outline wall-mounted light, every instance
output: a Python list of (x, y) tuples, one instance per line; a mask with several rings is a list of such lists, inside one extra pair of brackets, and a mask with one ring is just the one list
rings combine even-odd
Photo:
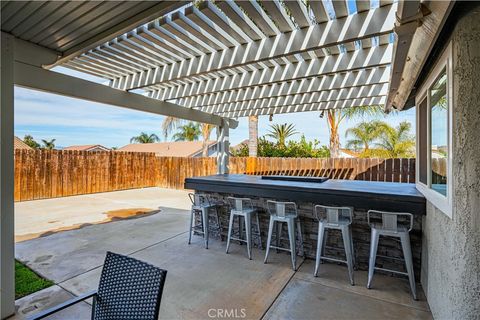
[(273, 120), (273, 114), (270, 114), (269, 119), (270, 122), (274, 121)]

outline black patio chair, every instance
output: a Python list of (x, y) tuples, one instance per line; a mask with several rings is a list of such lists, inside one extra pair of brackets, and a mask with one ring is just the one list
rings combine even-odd
[(52, 308), (43, 311), (31, 317), (30, 319), (42, 319), (68, 307), (92, 297), (93, 301), (91, 319), (97, 320), (112, 319), (140, 319), (145, 320), (149, 319), (156, 320), (158, 319), (161, 298), (167, 271), (133, 258), (117, 254), (108, 251), (107, 253), (100, 280), (98, 290), (77, 297)]

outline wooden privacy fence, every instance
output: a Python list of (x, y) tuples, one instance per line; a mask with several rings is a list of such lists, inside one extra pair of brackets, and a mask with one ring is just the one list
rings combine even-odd
[[(184, 179), (188, 177), (216, 174), (216, 158), (208, 158), (156, 157), (154, 153), (106, 152), (27, 150), (15, 150), (15, 200), (20, 201), (58, 197), (155, 186), (178, 189), (183, 189)], [(415, 182), (415, 159), (391, 159), (323, 158), (256, 158), (236, 157), (230, 159), (230, 172), (259, 175), (274, 174), (313, 176), (325, 176), (338, 179), (351, 179), (375, 181)]]

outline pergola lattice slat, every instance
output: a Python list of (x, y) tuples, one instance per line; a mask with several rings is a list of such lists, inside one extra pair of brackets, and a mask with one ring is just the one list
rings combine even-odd
[(315, 111), (330, 109), (339, 109), (346, 108), (369, 105), (381, 105), (385, 104), (386, 96), (381, 96), (379, 97), (375, 97), (344, 100), (340, 100), (329, 102), (312, 103), (308, 104), (271, 107), (253, 109), (237, 110), (239, 111), (220, 113), (219, 115), (223, 117), (245, 117), (255, 115), (259, 116), (262, 115), (266, 115), (286, 113), (293, 113)]
[(174, 63), (138, 74), (124, 76), (127, 80), (131, 77), (138, 77), (142, 79), (138, 85), (122, 88), (127, 90), (145, 87), (156, 84), (233, 67), (245, 65), (255, 62), (289, 56), (298, 53), (329, 47), (334, 45), (374, 36), (390, 33), (393, 29), (396, 5), (390, 5), (368, 11), (297, 30), (245, 44), (213, 53)]
[(255, 100), (245, 101), (234, 103), (200, 107), (197, 109), (210, 113), (219, 114), (250, 109), (279, 107), (285, 105), (294, 105), (307, 104), (319, 102), (329, 102), (333, 101), (374, 97), (386, 95), (388, 88), (388, 84), (376, 84), (374, 85), (340, 89), (320, 91), (320, 92), (286, 95), (288, 96), (269, 97)]
[[(294, 80), (331, 74), (388, 65), (391, 61), (392, 45), (383, 45), (385, 46), (372, 47), (366, 50), (358, 50), (353, 52), (349, 52), (334, 56), (327, 56), (323, 58), (310, 60), (272, 68), (259, 70), (258, 72), (252, 72), (234, 75), (226, 77), (203, 81), (199, 83), (159, 91), (156, 96), (157, 99), (166, 100), (170, 100), (180, 96), (185, 96), (197, 94), (204, 94), (226, 90), (230, 90), (261, 85)], [(122, 88), (128, 87), (123, 83), (114, 84)]]
[[(306, 78), (289, 82), (282, 82), (269, 85), (264, 85), (235, 90), (231, 90), (207, 94), (184, 97), (177, 99), (177, 103), (186, 107), (205, 106), (259, 99), (263, 97), (269, 97), (293, 94), (298, 94), (328, 90), (346, 88), (384, 83), (388, 83), (390, 75), (390, 67), (378, 67), (380, 68), (366, 69), (358, 71), (353, 71), (320, 77)], [(151, 92), (151, 96), (155, 97), (155, 92)]]

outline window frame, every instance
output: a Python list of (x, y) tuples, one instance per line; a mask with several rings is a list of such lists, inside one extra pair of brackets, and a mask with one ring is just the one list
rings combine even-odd
[[(415, 99), (416, 109), (416, 159), (420, 160), (420, 125), (427, 125), (427, 138), (426, 136), (427, 145), (422, 147), (427, 149), (427, 185), (420, 181), (420, 161), (416, 161), (416, 188), (424, 195), (426, 199), (452, 219), (453, 183), (452, 165), (453, 151), (452, 145), (453, 121), (453, 62), (452, 45), (450, 42), (446, 49), (441, 56), (425, 82), (421, 87)], [(431, 164), (431, 117), (430, 90), (433, 85), (439, 78), (441, 74), (445, 70), (447, 78), (447, 99), (448, 107), (447, 116), (448, 144), (447, 167), (447, 195), (445, 196), (436, 191), (431, 188), (432, 175)], [(427, 98), (427, 115), (426, 124), (420, 124), (420, 105)]]

